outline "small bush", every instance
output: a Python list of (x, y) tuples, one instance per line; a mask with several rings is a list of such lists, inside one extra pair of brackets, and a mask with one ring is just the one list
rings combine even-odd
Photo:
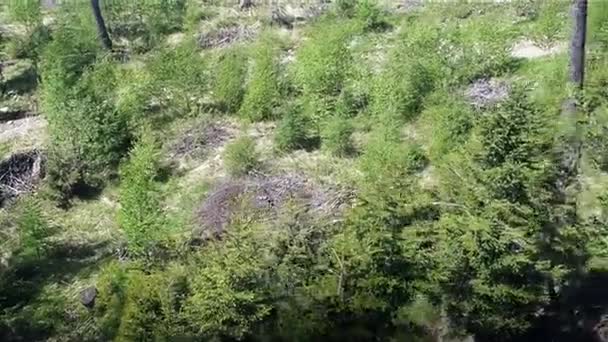
[(443, 155), (453, 150), (467, 141), (474, 122), (473, 114), (469, 105), (459, 100), (451, 98), (448, 94), (441, 92), (434, 96), (438, 102), (428, 106), (421, 115), (421, 119), (424, 123), (425, 127), (425, 135), (429, 140), (431, 160), (438, 160)]
[(20, 236), (22, 245), (26, 252), (31, 251), (35, 252), (38, 258), (44, 253), (46, 247), (45, 240), (51, 233), (51, 229), (47, 220), (44, 216), (40, 207), (40, 204), (35, 201), (37, 200), (29, 198), (21, 201), (18, 216), (16, 221)]
[[(130, 133), (127, 118), (115, 108), (114, 102), (115, 72), (115, 65), (105, 61), (101, 61), (83, 75), (81, 79), (71, 88), (64, 90), (64, 93), (54, 94), (58, 89), (50, 90), (47, 94), (48, 116), (52, 148), (56, 153), (51, 154), (51, 158), (58, 158), (62, 160), (51, 160), (49, 164), (49, 172), (53, 175), (65, 174), (63, 170), (55, 170), (54, 167), (66, 167), (68, 162), (77, 164), (67, 167), (71, 180), (77, 179), (77, 183), (96, 188), (102, 187), (105, 183), (108, 176), (126, 152), (130, 143)], [(54, 188), (61, 189), (74, 188), (77, 184), (61, 184), (69, 178), (51, 176), (51, 181)], [(52, 181), (60, 179), (60, 184)], [(52, 86), (47, 83), (44, 88)], [(62, 97), (64, 102), (58, 102)]]
[(14, 21), (22, 24), (31, 29), (35, 27), (40, 23), (42, 19), (42, 15), (40, 5), (40, 1), (36, 0), (21, 0), (17, 1), (8, 1), (8, 14), (10, 18)]
[(272, 311), (271, 293), (267, 289), (273, 285), (272, 281), (276, 258), (271, 257), (273, 239), (268, 234), (264, 235), (259, 224), (254, 224), (237, 221), (231, 225), (231, 233), (218, 248), (208, 248), (199, 255), (197, 262), (198, 266), (190, 277), (193, 295), (186, 299), (183, 312), (187, 320), (195, 330), (204, 336), (203, 340), (214, 340), (222, 338), (240, 340), (252, 335), (265, 318), (269, 318)]
[(383, 15), (382, 11), (378, 6), (376, 0), (359, 0), (356, 6), (356, 18), (361, 20), (365, 30), (376, 30), (384, 28), (388, 25), (384, 20), (382, 16)]
[(249, 137), (243, 136), (228, 145), (224, 153), (224, 162), (228, 171), (231, 175), (238, 176), (244, 175), (251, 171), (256, 169), (259, 165), (259, 157), (256, 148), (255, 141)]
[(348, 42), (352, 29), (350, 23), (332, 23), (328, 24), (323, 22), (313, 29), (308, 40), (298, 49), (296, 61), (294, 67), (294, 80), (296, 85), (305, 95), (324, 96), (336, 96), (340, 94), (347, 76), (352, 58), (347, 47)]
[(278, 103), (280, 94), (279, 81), (279, 71), (277, 68), (277, 54), (274, 41), (269, 37), (263, 37), (256, 45), (253, 52), (253, 69), (250, 74), (242, 106), (240, 112), (242, 116), (252, 121), (258, 121), (272, 118), (273, 114), (273, 109)]
[(125, 38), (133, 43), (137, 52), (144, 52), (148, 51), (161, 42), (164, 35), (174, 32), (182, 28), (184, 24), (184, 18), (186, 14), (187, 0), (175, 0), (169, 1), (164, 0), (160, 1), (136, 2), (138, 1), (102, 1), (103, 11), (106, 16), (106, 20), (110, 34), (116, 38)]
[(384, 186), (390, 187), (394, 184), (402, 184), (408, 181), (412, 174), (420, 171), (428, 164), (428, 160), (420, 147), (416, 145), (407, 145), (383, 136), (376, 132), (364, 150), (360, 160), (360, 168), (364, 175), (366, 184), (376, 189), (381, 188)]
[(5, 48), (6, 54), (12, 58), (19, 59), (27, 58), (32, 60), (37, 63), (46, 46), (51, 41), (51, 34), (49, 29), (46, 26), (40, 25), (32, 29), (32, 31), (23, 36), (17, 36), (12, 39), (6, 44)]
[(102, 339), (113, 340), (116, 336), (121, 323), (121, 314), (123, 311), (127, 297), (128, 285), (128, 271), (126, 267), (115, 262), (113, 262), (102, 268), (96, 287), (99, 292), (95, 304), (94, 313), (98, 320), (99, 333)]
[(336, 13), (341, 16), (348, 17), (352, 17), (355, 13), (356, 8), (358, 3), (358, 0), (337, 0), (334, 4)]
[(291, 108), (283, 117), (278, 125), (274, 139), (275, 139), (275, 144), (277, 149), (285, 152), (307, 147), (308, 143), (308, 131), (310, 124), (306, 117), (303, 116), (299, 108)]
[(141, 255), (150, 250), (161, 238), (164, 218), (161, 208), (160, 192), (156, 179), (159, 167), (159, 148), (150, 131), (143, 131), (137, 143), (130, 153), (129, 162), (122, 167), (120, 171), (121, 180), (120, 195), (121, 206), (118, 217), (118, 222), (126, 235), (130, 254)]
[(213, 93), (221, 109), (228, 112), (234, 113), (239, 111), (244, 95), (244, 89), (243, 85), (245, 80), (247, 61), (236, 49), (225, 52), (222, 56), (215, 76)]
[(335, 156), (346, 156), (353, 153), (353, 147), (351, 139), (351, 136), (353, 132), (353, 128), (348, 119), (338, 116), (334, 116), (325, 122), (321, 131), (321, 140), (323, 148)]

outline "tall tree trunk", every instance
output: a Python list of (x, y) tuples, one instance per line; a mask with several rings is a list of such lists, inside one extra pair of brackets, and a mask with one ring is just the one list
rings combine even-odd
[(586, 31), (587, 14), (588, 0), (575, 0), (572, 10), (572, 15), (574, 23), (574, 27), (570, 49), (570, 82), (579, 89), (582, 89), (583, 85), (584, 77), (585, 51)]
[(584, 82), (585, 52), (587, 9), (588, 0), (574, 0), (571, 15), (573, 26), (573, 31), (570, 44), (569, 87), (570, 93), (564, 104), (561, 115), (563, 126), (567, 131), (562, 132), (557, 145), (559, 162), (559, 170), (556, 181), (557, 196), (561, 197), (558, 201), (571, 207), (570, 215), (564, 215), (564, 221), (558, 223), (558, 228), (566, 226), (575, 222), (577, 214), (577, 197), (579, 190), (579, 184), (577, 178), (579, 174), (582, 145), (582, 134), (579, 119), (579, 103)]
[(96, 22), (98, 31), (99, 37), (104, 48), (108, 50), (112, 50), (112, 42), (107, 30), (101, 11), (99, 4), (99, 0), (91, 0), (91, 5)]

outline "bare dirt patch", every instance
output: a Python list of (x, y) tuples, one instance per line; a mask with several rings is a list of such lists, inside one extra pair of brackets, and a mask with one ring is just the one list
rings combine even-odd
[[(31, 136), (33, 140), (42, 140), (46, 134), (47, 123), (45, 119), (39, 116), (34, 117), (28, 117), (21, 119), (4, 122), (0, 123), (0, 143), (13, 142), (17, 140)], [(37, 143), (32, 144), (34, 145), (41, 145), (40, 141)]]
[(555, 43), (551, 45), (546, 46), (542, 46), (530, 40), (523, 40), (518, 42), (512, 47), (511, 52), (511, 56), (515, 58), (520, 58), (531, 59), (544, 57), (554, 55), (566, 51), (566, 44), (562, 43)]
[(329, 218), (337, 216), (352, 202), (353, 193), (335, 186), (328, 186), (322, 187), (302, 175), (293, 173), (275, 176), (254, 176), (237, 180), (230, 179), (222, 182), (211, 193), (203, 203), (196, 213), (198, 226), (193, 233), (194, 242), (201, 242), (220, 237), (237, 213), (249, 210), (261, 213), (266, 220), (272, 220), (291, 203), (313, 213), (313, 217), (322, 218)]
[(37, 185), (40, 179), (44, 178), (44, 169), (45, 159), (43, 154), (37, 150), (33, 150), (28, 152), (13, 154), (8, 158), (0, 162), (0, 207), (3, 206), (8, 202), (23, 194), (33, 191)]
[(472, 83), (465, 91), (465, 95), (473, 106), (477, 108), (485, 108), (490, 107), (506, 99), (509, 95), (510, 89), (508, 84), (504, 81), (492, 78), (493, 79), (480, 79)]

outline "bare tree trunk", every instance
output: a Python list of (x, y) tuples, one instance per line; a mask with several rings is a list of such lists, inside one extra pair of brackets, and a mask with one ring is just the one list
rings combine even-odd
[(583, 85), (584, 77), (585, 51), (586, 31), (587, 14), (588, 0), (575, 0), (572, 10), (572, 15), (574, 23), (574, 27), (570, 49), (570, 82), (574, 84), (578, 89), (582, 89)]
[(569, 215), (564, 215), (564, 221), (558, 223), (558, 229), (571, 224), (576, 220), (577, 204), (577, 195), (580, 190), (578, 179), (580, 172), (580, 162), (582, 150), (581, 124), (579, 122), (579, 103), (584, 82), (585, 52), (587, 9), (588, 0), (574, 0), (571, 15), (573, 23), (573, 31), (570, 44), (569, 87), (571, 91), (562, 109), (561, 119), (567, 127), (573, 127), (571, 131), (563, 133), (557, 146), (559, 155), (559, 163), (558, 176), (556, 182), (557, 195), (560, 197), (559, 202), (569, 205), (572, 209)]
[(91, 0), (91, 5), (96, 22), (99, 36), (103, 47), (108, 50), (112, 50), (112, 42), (107, 30), (101, 11), (99, 4), (99, 0)]

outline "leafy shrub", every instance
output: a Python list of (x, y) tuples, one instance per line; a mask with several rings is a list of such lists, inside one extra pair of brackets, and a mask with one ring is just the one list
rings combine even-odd
[(60, 20), (52, 41), (44, 51), (41, 66), (42, 86), (42, 104), (48, 119), (51, 144), (48, 173), (51, 187), (62, 194), (62, 199), (68, 198), (79, 184), (95, 187), (101, 186), (107, 178), (108, 173), (119, 161), (126, 151), (129, 144), (130, 137), (127, 118), (115, 108), (116, 66), (107, 60), (100, 60), (95, 63), (99, 49), (96, 42), (96, 32), (90, 22), (82, 21), (76, 14), (66, 13)]
[(256, 45), (253, 52), (253, 69), (250, 74), (246, 89), (244, 100), (240, 111), (241, 115), (250, 120), (255, 121), (270, 119), (273, 115), (273, 109), (276, 105), (279, 99), (279, 72), (276, 61), (277, 55), (275, 44), (271, 37), (263, 36), (261, 40)]
[(144, 131), (135, 146), (131, 151), (129, 162), (122, 167), (120, 171), (121, 180), (120, 197), (121, 206), (118, 217), (119, 223), (127, 237), (129, 252), (135, 255), (142, 255), (147, 252), (159, 241), (164, 219), (161, 209), (160, 194), (156, 179), (159, 167), (159, 148), (150, 131)]
[(186, 42), (176, 47), (162, 49), (151, 56), (144, 68), (138, 69), (118, 69), (115, 105), (118, 111), (128, 118), (132, 127), (139, 127), (149, 125), (156, 127), (162, 126), (175, 119), (189, 115), (198, 115), (202, 107), (201, 100), (202, 96), (207, 90), (207, 67), (192, 42)]
[(255, 142), (251, 137), (243, 136), (228, 145), (224, 153), (224, 162), (229, 173), (235, 176), (244, 175), (251, 171), (256, 169), (259, 165), (259, 156), (256, 150), (256, 146)]
[(51, 41), (51, 33), (47, 26), (39, 25), (33, 29), (24, 36), (17, 36), (12, 39), (6, 44), (5, 49), (6, 53), (12, 58), (21, 59), (26, 58), (31, 59), (36, 63), (37, 63), (46, 46)]
[(336, 111), (337, 103), (348, 76), (352, 58), (347, 46), (349, 38), (356, 29), (355, 25), (349, 21), (335, 23), (327, 20), (320, 22), (311, 29), (309, 37), (298, 50), (296, 61), (292, 66), (292, 76), (294, 84), (301, 94), (303, 103), (303, 112), (316, 126), (318, 131), (322, 122)]
[[(575, 271), (585, 254), (583, 244), (564, 248), (568, 241), (586, 241), (584, 228), (570, 224), (575, 211), (567, 205), (555, 203), (556, 166), (549, 156), (553, 147), (553, 137), (547, 134), (552, 118), (539, 111), (520, 91), (516, 91), (505, 105), (485, 115), (475, 128), (476, 147), (455, 155), (447, 161), (446, 174), (452, 176), (452, 180), (444, 185), (442, 201), (464, 205), (445, 214), (436, 224), (440, 236), (434, 249), (446, 254), (434, 257), (445, 265), (445, 282), (440, 282), (442, 293), (448, 294), (444, 302), (455, 310), (450, 314), (462, 320), (460, 324), (476, 334), (492, 338), (498, 334), (505, 336), (516, 336), (530, 327), (530, 320), (538, 308), (546, 306), (552, 296), (545, 285), (567, 282), (568, 273)], [(557, 225), (561, 226), (559, 230), (552, 229)]]
[(282, 118), (276, 130), (275, 137), (274, 137), (276, 148), (281, 151), (289, 151), (306, 147), (309, 145), (308, 132), (310, 124), (306, 117), (303, 116), (300, 109), (296, 107), (289, 110), (287, 112)]
[(49, 87), (44, 88), (47, 99), (42, 99), (48, 102), (56, 98), (60, 103), (69, 94), (67, 90), (73, 86), (88, 67), (95, 62), (99, 49), (96, 39), (97, 35), (95, 29), (75, 15), (66, 14), (59, 19), (57, 28), (53, 33), (53, 40), (46, 48), (43, 53), (41, 66), (43, 82), (49, 84)]
[(298, 50), (296, 61), (294, 66), (294, 80), (296, 85), (305, 95), (324, 96), (336, 96), (340, 94), (347, 76), (352, 58), (347, 48), (348, 38), (352, 30), (351, 24), (347, 22), (345, 23), (322, 23), (313, 29), (309, 37)]
[(411, 174), (422, 170), (426, 165), (428, 161), (425, 155), (420, 147), (415, 145), (407, 145), (393, 140), (391, 136), (382, 136), (379, 132), (374, 132), (371, 140), (365, 148), (360, 160), (360, 167), (364, 175), (366, 184), (380, 188), (389, 184), (399, 184), (409, 178)]
[(530, 34), (533, 38), (544, 43), (551, 43), (561, 38), (565, 38), (566, 33), (563, 23), (568, 21), (569, 11), (569, 7), (567, 3), (559, 2), (541, 2), (538, 14), (539, 14), (535, 21)]
[(376, 1), (377, 0), (359, 0), (356, 6), (356, 18), (362, 21), (364, 28), (368, 30), (375, 30), (383, 28), (389, 25), (383, 20), (382, 15), (383, 14)]
[(105, 339), (114, 339), (116, 336), (121, 323), (121, 316), (127, 299), (128, 283), (128, 271), (126, 267), (115, 262), (107, 265), (102, 269), (96, 285), (99, 292), (95, 304), (95, 315), (98, 319), (99, 334)]
[(214, 87), (213, 92), (221, 108), (226, 111), (232, 113), (238, 112), (242, 102), (244, 94), (244, 89), (243, 85), (245, 80), (247, 61), (237, 50), (231, 50), (224, 53), (221, 58), (214, 81)]
[(26, 26), (31, 29), (37, 26), (42, 20), (42, 15), (40, 6), (40, 2), (36, 0), (23, 0), (19, 1), (8, 1), (8, 14), (11, 19)]
[(179, 313), (185, 297), (188, 293), (184, 268), (171, 264), (163, 270), (149, 270), (145, 272), (139, 269), (138, 265), (120, 264), (113, 262), (103, 268), (97, 284), (99, 293), (94, 310), (97, 324), (97, 335), (95, 339), (107, 339), (125, 341), (137, 340), (158, 339), (164, 340), (176, 336), (187, 337), (186, 325), (179, 321)]
[(271, 315), (272, 303), (269, 290), (274, 263), (273, 258), (265, 258), (261, 255), (272, 255), (272, 245), (275, 240), (269, 235), (263, 233), (259, 225), (237, 221), (231, 227), (232, 232), (222, 244), (222, 248), (208, 248), (197, 259), (198, 266), (190, 278), (193, 295), (186, 300), (184, 310), (185, 315), (196, 331), (209, 339), (228, 338), (241, 339), (252, 334), (257, 324)]
[(432, 82), (433, 80), (427, 69), (419, 63), (414, 62), (407, 66), (394, 67), (399, 70), (392, 69), (383, 73), (374, 81), (371, 98), (371, 109), (373, 113), (384, 120), (407, 120), (413, 118), (417, 113), (421, 107), (423, 98), (433, 87)]
[(469, 21), (464, 25), (460, 25), (456, 22), (448, 26), (443, 30), (442, 39), (448, 41), (441, 46), (441, 60), (448, 72), (444, 74), (444, 82), (449, 84), (468, 83), (480, 78), (499, 76), (513, 69), (516, 64), (511, 54), (511, 41), (515, 38), (513, 31), (508, 30), (502, 25), (497, 25), (496, 18), (492, 17), (483, 17), (479, 19)]
[(438, 69), (441, 63), (437, 58), (432, 57), (436, 54), (439, 38), (439, 33), (436, 29), (424, 26), (402, 37), (400, 42), (390, 53), (388, 67), (372, 82), (370, 111), (384, 120), (395, 121), (411, 119), (417, 114), (421, 107), (423, 99), (435, 86), (437, 79)]
[(608, 170), (608, 140), (606, 136), (608, 132), (608, 110), (605, 106), (593, 112), (590, 118), (590, 123), (588, 126), (585, 139), (585, 145), (590, 151), (589, 155), (598, 168), (602, 170)]
[(45, 240), (51, 233), (51, 228), (47, 220), (44, 216), (40, 207), (40, 204), (33, 198), (21, 200), (19, 207), (19, 212), (16, 221), (20, 236), (22, 245), (26, 251), (34, 251), (39, 259), (46, 247)]
[(159, 43), (164, 35), (173, 32), (182, 28), (187, 7), (186, 4), (187, 0), (173, 0), (169, 1), (165, 0), (144, 2), (129, 2), (112, 0), (114, 1), (103, 1), (103, 10), (107, 20), (108, 29), (112, 36), (126, 38), (135, 45), (136, 51), (141, 52), (148, 51)]
[(430, 155), (433, 160), (438, 160), (444, 155), (466, 142), (473, 125), (474, 117), (469, 105), (459, 100), (453, 99), (448, 95), (440, 91), (434, 98), (437, 98), (437, 103), (428, 106), (424, 111), (421, 118), (426, 126), (425, 132), (430, 141)]
[[(130, 143), (130, 133), (128, 125), (128, 119), (122, 113), (118, 112), (113, 103), (115, 82), (115, 66), (108, 61), (101, 61), (83, 75), (75, 85), (61, 93), (59, 87), (48, 91), (45, 95), (47, 103), (50, 133), (53, 153), (49, 164), (49, 174), (52, 187), (58, 190), (72, 189), (66, 192), (71, 193), (78, 183), (96, 188), (100, 187), (105, 183), (107, 176), (118, 163), (127, 150)], [(61, 175), (66, 175), (65, 171), (54, 169), (54, 167), (66, 167), (69, 172), (66, 179)], [(45, 84), (45, 89), (50, 88), (55, 80)], [(66, 163), (77, 163), (68, 167)], [(61, 158), (61, 160), (52, 160), (52, 158)], [(63, 98), (64, 103), (58, 102)]]
[(323, 148), (330, 152), (332, 154), (338, 156), (347, 156), (353, 152), (353, 147), (351, 139), (351, 136), (353, 132), (353, 127), (348, 119), (338, 116), (334, 116), (326, 121), (321, 131), (321, 139)]
[(343, 16), (347, 17), (351, 17), (354, 15), (356, 7), (357, 7), (358, 0), (337, 0), (334, 4), (337, 14)]

